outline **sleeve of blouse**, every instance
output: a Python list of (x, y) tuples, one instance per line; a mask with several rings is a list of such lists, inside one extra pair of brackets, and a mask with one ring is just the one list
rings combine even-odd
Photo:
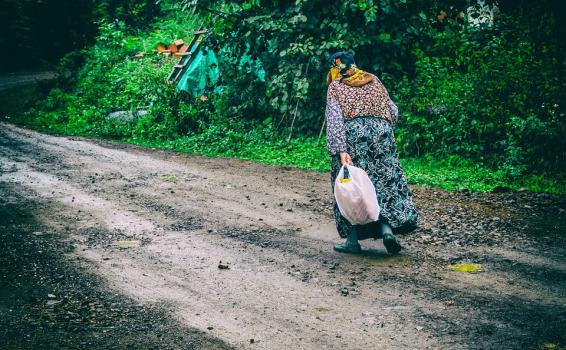
[(327, 128), (327, 142), (328, 150), (331, 155), (336, 155), (342, 152), (347, 152), (346, 139), (343, 115), (339, 104), (329, 93), (328, 96), (326, 108)]
[(392, 118), (392, 122), (393, 128), (395, 125), (398, 117), (398, 113), (399, 114), (397, 105), (390, 99), (388, 102), (388, 107)]
[(394, 127), (397, 121), (398, 115), (398, 108), (396, 104), (392, 101), (387, 90), (384, 86), (383, 84), (378, 77), (374, 75), (375, 79), (381, 84), (387, 93), (388, 97), (389, 97), (388, 106), (389, 111), (391, 115), (392, 121), (391, 119), (392, 125)]

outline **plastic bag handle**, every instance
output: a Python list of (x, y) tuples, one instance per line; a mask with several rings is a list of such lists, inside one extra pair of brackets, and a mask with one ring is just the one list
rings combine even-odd
[(349, 179), (350, 174), (349, 173), (348, 167), (345, 164), (344, 166), (343, 179)]

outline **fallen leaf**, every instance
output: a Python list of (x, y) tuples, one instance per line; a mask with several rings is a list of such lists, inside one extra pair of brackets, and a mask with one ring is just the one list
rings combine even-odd
[(547, 343), (542, 346), (542, 349), (547, 350), (552, 350), (557, 349), (557, 345), (554, 343)]
[(160, 178), (164, 181), (170, 182), (177, 183), (178, 179), (178, 177), (174, 175), (165, 175)]
[(480, 265), (471, 263), (466, 263), (468, 264), (459, 264), (449, 265), (449, 268), (455, 271), (469, 273), (479, 273), (484, 271)]

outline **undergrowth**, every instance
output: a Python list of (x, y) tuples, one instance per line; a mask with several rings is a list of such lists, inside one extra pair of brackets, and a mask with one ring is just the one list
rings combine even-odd
[[(227, 157), (260, 162), (268, 164), (283, 165), (304, 169), (325, 172), (330, 170), (330, 158), (327, 152), (325, 139), (318, 140), (312, 137), (296, 137), (287, 142), (286, 138), (277, 131), (268, 126), (258, 123), (254, 125), (228, 125), (224, 124), (212, 125), (202, 131), (168, 139), (158, 139), (141, 136), (125, 136), (121, 138), (110, 138), (93, 130), (79, 130), (67, 128), (56, 128), (39, 127), (29, 117), (7, 118), (4, 114), (3, 120), (54, 134), (104, 138), (151, 148), (155, 148), (214, 157)], [(480, 192), (488, 192), (498, 188), (504, 188), (512, 190), (525, 190), (566, 195), (566, 176), (551, 177), (540, 175), (521, 176), (512, 180), (504, 170), (495, 170), (474, 162), (454, 156), (442, 159), (410, 158), (400, 160), (410, 183), (414, 185), (432, 186), (452, 191), (465, 189)]]
[[(130, 139), (126, 141), (137, 145), (191, 153), (214, 157), (229, 157), (260, 162), (269, 164), (284, 165), (305, 169), (319, 171), (330, 171), (330, 161), (324, 138), (318, 143), (316, 138), (296, 138), (288, 142), (274, 131), (259, 127), (241, 133), (214, 127), (201, 133), (161, 142), (139, 139)], [(525, 190), (558, 194), (566, 194), (566, 178), (553, 179), (540, 175), (525, 176), (510, 180), (503, 170), (494, 170), (473, 162), (455, 157), (444, 159), (436, 160), (421, 158), (400, 159), (410, 184), (438, 187), (450, 191), (467, 189), (472, 191), (485, 192), (492, 191), (497, 188), (503, 188), (513, 190)]]

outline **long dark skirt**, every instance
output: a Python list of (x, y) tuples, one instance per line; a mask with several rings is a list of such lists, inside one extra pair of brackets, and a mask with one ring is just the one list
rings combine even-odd
[[(375, 187), (379, 205), (381, 209), (378, 221), (357, 227), (358, 239), (381, 238), (377, 223), (383, 222), (391, 225), (394, 233), (408, 232), (416, 228), (418, 221), (418, 214), (414, 205), (411, 192), (398, 158), (393, 130), (390, 123), (384, 119), (373, 117), (357, 117), (345, 123), (347, 146), (347, 150), (351, 157), (354, 165), (365, 170)], [(344, 239), (351, 230), (352, 225), (342, 216), (334, 198), (334, 212), (338, 233)], [(331, 178), (333, 191), (336, 178), (341, 167), (340, 157), (337, 155), (332, 157), (332, 165)]]

